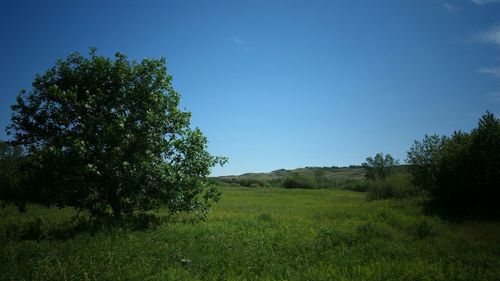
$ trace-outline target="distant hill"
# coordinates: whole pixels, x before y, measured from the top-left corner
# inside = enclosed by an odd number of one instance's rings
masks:
[[[247,173],[239,175],[221,176],[216,178],[223,179],[235,179],[233,178],[245,179],[270,180],[280,178],[285,178],[292,175],[300,175],[310,177],[314,177],[315,174],[320,173],[324,173],[324,177],[331,178],[341,177],[346,178],[364,178],[365,173],[364,169],[360,166],[352,166],[350,167],[313,167],[299,168],[291,170],[281,169],[277,170],[267,173]]]
[[[235,175],[212,177],[211,181],[219,185],[254,187],[266,186],[273,187],[292,187],[315,188],[335,188],[359,182],[365,180],[365,170],[359,165],[346,167],[309,167],[293,169],[294,170],[281,169],[266,173],[247,173],[239,175]],[[406,173],[406,166],[400,165],[395,168],[395,173]]]

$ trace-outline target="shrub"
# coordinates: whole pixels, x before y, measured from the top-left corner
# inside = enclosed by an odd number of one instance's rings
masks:
[[[370,200],[377,200],[391,198],[395,198],[399,199],[410,198],[417,196],[419,192],[411,183],[408,175],[399,174],[395,174],[383,180],[370,181],[366,181],[368,193],[367,198]]]
[[[47,232],[48,232],[46,223],[40,218],[34,218],[36,219],[30,221],[23,226],[19,234],[19,238],[23,240],[39,240],[47,238],[48,236]]]
[[[411,227],[410,228],[410,234],[417,239],[422,239],[430,237],[436,236],[441,230],[437,224],[429,219],[422,219]]]
[[[369,185],[368,181],[364,180],[346,179],[342,186],[342,188],[349,190],[361,192],[365,192],[368,191]]]
[[[305,176],[295,174],[291,176],[284,179],[281,185],[285,188],[303,188],[310,189],[315,188],[315,183],[313,179]]]
[[[251,188],[260,187],[266,186],[264,185],[266,184],[262,181],[257,179],[249,178],[243,178],[236,181],[237,182],[238,182],[240,186],[247,187],[253,187]]]

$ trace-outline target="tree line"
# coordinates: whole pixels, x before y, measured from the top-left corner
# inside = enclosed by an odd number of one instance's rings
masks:
[[[451,136],[427,135],[421,140],[416,140],[407,153],[406,163],[410,178],[411,186],[400,189],[400,196],[413,196],[417,194],[428,196],[433,207],[460,215],[500,216],[500,207],[498,200],[500,193],[500,119],[490,112],[486,112],[479,120],[477,126],[470,132],[455,131]],[[366,178],[373,181],[377,181],[375,191],[380,193],[380,197],[393,195],[397,192],[391,189],[392,180],[388,180],[392,170],[397,163],[391,156],[379,153],[374,157],[369,157],[363,165],[366,170]]]

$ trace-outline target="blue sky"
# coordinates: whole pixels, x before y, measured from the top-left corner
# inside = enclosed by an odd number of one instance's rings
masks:
[[[20,89],[28,89],[36,73],[41,73],[53,65],[55,60],[75,51],[86,54],[90,46],[97,46],[99,54],[111,56],[118,50],[137,60],[147,57],[165,57],[177,91],[182,94],[182,106],[193,113],[192,125],[200,127],[210,141],[209,149],[213,154],[228,156],[230,160],[226,167],[214,169],[213,175],[237,174],[298,167],[360,164],[367,157],[380,152],[389,153],[402,160],[415,139],[420,139],[426,134],[449,134],[458,129],[467,131],[475,126],[478,118],[488,110],[500,116],[500,1],[491,0],[337,1],[263,1],[207,1],[24,1],[0,0],[0,128],[5,128],[10,121],[10,107]],[[2,129],[0,138],[7,138]]]

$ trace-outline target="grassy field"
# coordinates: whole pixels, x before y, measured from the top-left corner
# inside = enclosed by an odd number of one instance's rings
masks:
[[[365,194],[350,191],[325,189],[314,190],[267,188],[224,188],[221,201],[210,214],[206,221],[194,223],[180,216],[157,228],[144,231],[116,229],[90,234],[81,233],[70,239],[50,239],[32,240],[17,237],[11,233],[39,217],[38,223],[49,229],[61,224],[73,215],[73,210],[44,209],[32,206],[26,214],[18,214],[12,206],[0,211],[0,280],[465,280],[500,280],[500,224],[496,222],[467,222],[453,224],[423,215],[419,206],[409,201],[365,201]]]

